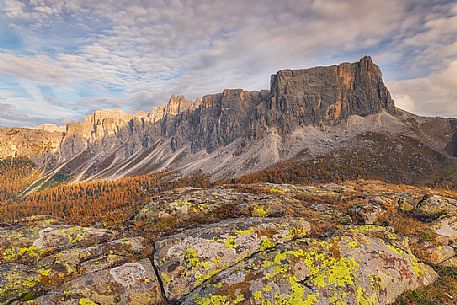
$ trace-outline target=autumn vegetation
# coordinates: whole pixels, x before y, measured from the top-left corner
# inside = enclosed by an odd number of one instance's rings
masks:
[[[149,197],[155,193],[183,186],[207,186],[209,182],[207,176],[196,176],[172,181],[166,174],[162,173],[151,175],[124,178],[113,181],[106,181],[71,183],[64,182],[59,185],[24,194],[24,190],[39,178],[39,173],[30,161],[24,160],[1,161],[0,200],[0,223],[14,222],[28,216],[37,215],[51,215],[62,219],[65,223],[87,225],[100,222],[106,225],[120,224],[132,217],[135,212],[144,202]]]

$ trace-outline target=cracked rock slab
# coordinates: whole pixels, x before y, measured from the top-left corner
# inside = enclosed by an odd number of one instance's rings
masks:
[[[220,273],[196,289],[182,300],[182,304],[289,304],[390,304],[402,293],[434,282],[438,276],[432,268],[419,262],[407,249],[398,248],[378,238],[347,232],[346,235],[338,235],[326,240],[302,239],[280,245],[271,251],[260,252]]]
[[[65,284],[63,290],[64,294],[71,296],[83,297],[99,304],[130,304],[134,305],[159,304],[163,301],[160,289],[160,285],[158,281],[153,267],[149,259],[144,259],[137,262],[131,263],[126,263],[120,266],[91,273],[88,273]]]
[[[295,218],[246,218],[227,220],[214,224],[193,229],[168,237],[156,242],[154,259],[165,290],[166,297],[171,301],[176,301],[190,292],[212,276],[250,256],[256,252],[272,248],[279,244],[296,238],[305,236],[310,230],[310,225],[307,221]]]

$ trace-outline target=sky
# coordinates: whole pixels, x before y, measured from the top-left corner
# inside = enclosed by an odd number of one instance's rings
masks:
[[[298,69],[356,61],[365,55],[370,55],[383,71],[384,79],[398,107],[421,115],[457,117],[457,1],[411,0],[263,0],[199,1],[99,0],[0,0],[0,126],[28,127],[43,123],[63,124],[81,118],[97,109],[121,109],[129,112],[150,111],[152,107],[165,103],[172,94],[184,95],[192,100],[228,88],[242,88],[248,90],[269,89],[270,75],[281,69]]]

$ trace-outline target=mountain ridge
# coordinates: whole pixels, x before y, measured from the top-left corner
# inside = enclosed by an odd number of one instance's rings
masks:
[[[121,111],[99,111],[87,116],[83,122],[67,123],[65,133],[51,126],[43,126],[39,132],[52,135],[48,141],[39,138],[35,144],[32,138],[26,141],[19,137],[19,142],[32,144],[35,150],[24,144],[25,156],[4,147],[0,148],[0,157],[7,157],[13,154],[32,158],[44,172],[47,180],[58,174],[66,176],[69,180],[80,181],[108,179],[145,174],[160,171],[176,171],[184,175],[203,173],[216,178],[234,177],[261,170],[275,163],[294,157],[304,150],[308,150],[311,156],[318,156],[340,148],[354,138],[367,132],[377,132],[389,134],[393,137],[400,134],[409,134],[435,150],[452,159],[455,151],[455,142],[450,140],[457,137],[457,125],[454,119],[423,118],[396,108],[388,90],[383,81],[381,69],[366,55],[359,62],[297,70],[281,70],[271,76],[271,90],[247,91],[240,89],[226,89],[222,92],[208,95],[194,101],[187,100],[184,96],[172,96],[167,104],[154,107],[151,112],[141,112],[132,115]],[[13,137],[9,137],[3,146],[16,141]]]

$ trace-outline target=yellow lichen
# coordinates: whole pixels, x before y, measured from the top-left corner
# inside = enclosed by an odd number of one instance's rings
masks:
[[[376,293],[372,294],[369,298],[364,295],[362,287],[358,286],[356,292],[356,301],[357,305],[372,305],[377,302],[377,297]]]
[[[270,211],[266,210],[264,206],[257,206],[259,207],[255,207],[253,212],[253,216],[262,217],[266,217],[269,212]]]
[[[359,265],[354,258],[349,258],[343,257],[337,261],[333,258],[330,258],[331,263],[330,266],[318,274],[313,280],[314,284],[319,287],[325,287],[329,285],[336,287],[344,287],[348,285],[353,285],[354,271]]]
[[[282,195],[286,193],[285,191],[277,187],[272,187],[271,189],[270,187],[270,192],[273,193],[280,194]]]
[[[15,261],[20,258],[37,258],[47,252],[45,249],[42,249],[35,246],[31,246],[29,247],[15,247],[9,248],[4,251],[3,256],[6,261]]]
[[[162,272],[161,275],[165,282],[169,283],[170,281],[171,283],[171,280],[168,275],[164,272]]]
[[[90,299],[88,298],[82,298],[79,300],[79,304],[82,305],[97,305],[97,303],[96,303]]]
[[[289,277],[289,282],[292,291],[291,294],[284,297],[282,297],[279,293],[275,295],[276,300],[275,304],[282,305],[310,305],[314,304],[318,302],[318,294],[308,294],[304,286],[300,284],[295,276]]]
[[[254,292],[253,295],[254,299],[257,300],[262,300],[262,291],[258,290]]]
[[[228,237],[224,244],[226,248],[234,248],[236,247],[235,240],[233,237],[229,237],[229,239]]]
[[[275,247],[275,243],[273,242],[271,238],[267,237],[263,239],[262,238],[259,248],[262,251]]]
[[[189,268],[193,268],[198,267],[199,263],[198,254],[196,250],[194,249],[187,249],[184,254],[184,258],[186,262],[186,266]]]
[[[349,247],[352,248],[356,248],[358,246],[357,242],[353,241],[349,243]]]
[[[252,227],[248,228],[250,229],[244,230],[236,230],[235,233],[241,235],[249,235],[254,232],[254,228]]]
[[[226,296],[216,295],[210,294],[210,295],[202,297],[201,297],[197,295],[194,296],[194,300],[197,305],[229,305],[230,303],[229,298]]]

